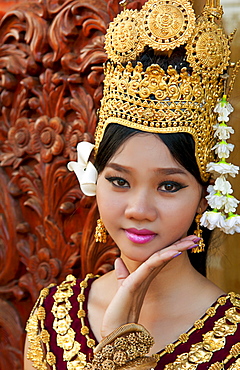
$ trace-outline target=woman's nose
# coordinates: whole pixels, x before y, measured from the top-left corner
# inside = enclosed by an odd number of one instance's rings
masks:
[[[132,194],[131,194],[130,198],[125,210],[125,216],[130,219],[134,219],[140,221],[144,220],[153,221],[156,219],[157,215],[156,202],[153,196],[152,196],[146,191],[139,191]]]

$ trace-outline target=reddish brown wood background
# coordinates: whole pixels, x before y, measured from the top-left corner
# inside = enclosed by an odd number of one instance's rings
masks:
[[[105,31],[109,22],[120,10],[117,0],[38,0],[25,2],[19,1],[15,9],[8,11],[2,20],[0,28],[0,102],[1,106],[0,123],[0,370],[21,370],[23,366],[24,329],[26,320],[40,289],[52,282],[59,283],[69,272],[82,277],[88,272],[101,273],[109,270],[115,257],[118,252],[109,239],[107,245],[96,245],[93,238],[97,215],[95,199],[85,197],[80,191],[74,174],[67,171],[66,162],[76,159],[76,144],[82,140],[92,140],[96,123],[96,113],[102,93],[102,65],[106,58],[103,47]],[[131,8],[140,7],[145,0],[131,2]],[[201,5],[203,1],[198,1],[197,6]],[[12,2],[3,2],[12,6]],[[6,5],[0,9],[5,11]]]

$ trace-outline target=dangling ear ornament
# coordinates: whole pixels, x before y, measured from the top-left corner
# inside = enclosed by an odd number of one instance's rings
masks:
[[[100,219],[97,220],[97,225],[95,231],[95,240],[96,242],[105,243],[107,242],[107,232],[102,220]]]
[[[96,196],[96,185],[98,173],[95,167],[89,160],[90,155],[94,147],[94,145],[88,142],[82,141],[77,146],[77,151],[78,155],[77,162],[69,162],[67,166],[70,171],[74,171],[77,177],[80,184],[80,187],[83,193],[88,196]]]
[[[198,241],[198,246],[191,249],[191,253],[197,253],[204,252],[205,248],[205,244],[203,239],[202,236],[202,230],[200,228],[200,220],[202,216],[202,215],[201,211],[199,215],[198,213],[195,218],[196,225],[197,227],[195,231],[194,230],[194,235],[196,235],[199,239],[200,237],[199,243]]]
[[[233,191],[230,183],[227,179],[228,175],[234,177],[238,174],[239,167],[227,162],[225,158],[228,158],[234,147],[233,143],[229,145],[226,141],[234,131],[232,127],[225,125],[229,120],[229,114],[233,112],[233,108],[229,102],[227,102],[227,98],[225,94],[215,107],[214,112],[218,114],[218,123],[214,125],[215,132],[214,136],[220,141],[212,148],[218,156],[219,160],[217,163],[211,162],[207,165],[207,171],[213,174],[216,180],[214,185],[208,186],[207,191],[210,193],[206,197],[212,210],[204,212],[201,219],[201,226],[204,226],[212,230],[217,227],[227,234],[233,234],[236,232],[240,232],[240,215],[235,214],[239,201],[231,195]]]

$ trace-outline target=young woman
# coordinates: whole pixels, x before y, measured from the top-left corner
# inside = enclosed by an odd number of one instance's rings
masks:
[[[240,370],[240,296],[234,293],[226,294],[200,273],[204,268],[201,263],[195,269],[189,258],[191,250],[198,251],[203,249],[198,215],[207,210],[206,193],[210,189],[209,203],[219,203],[202,218],[202,223],[213,229],[216,225],[223,229],[237,227],[238,216],[233,214],[237,201],[232,197],[225,173],[234,174],[235,167],[224,160],[228,157],[222,146],[224,155],[214,168],[215,173],[219,170],[220,178],[210,185],[206,169],[212,157],[213,135],[213,115],[211,111],[221,96],[223,86],[216,72],[227,66],[212,66],[216,77],[203,74],[203,67],[187,61],[186,53],[175,40],[176,50],[166,54],[165,50],[156,51],[153,46],[140,52],[140,57],[135,63],[117,62],[107,64],[104,95],[96,137],[94,166],[87,160],[94,145],[87,143],[79,143],[79,163],[70,163],[70,169],[76,171],[82,190],[88,195],[96,195],[100,218],[96,230],[96,240],[104,242],[105,228],[120,249],[121,255],[115,262],[115,269],[101,277],[88,276],[82,282],[71,275],[59,286],[50,287],[42,291],[27,325],[28,338],[25,370],[38,369],[81,369],[112,370],[125,369],[192,370]],[[189,16],[184,29],[194,30],[188,23],[195,23],[188,1],[164,1],[164,13],[158,2],[149,1],[137,20],[142,28],[141,19],[152,14],[165,24],[169,22],[169,16],[182,18],[179,13]],[[135,13],[126,13],[114,23],[114,29],[121,23],[120,31],[130,19],[135,22]],[[208,25],[213,19],[213,3],[203,14]],[[118,41],[106,36],[113,50]],[[223,102],[225,116],[229,106]],[[186,42],[181,31],[181,43]],[[229,132],[224,122],[224,133]],[[140,36],[136,36],[138,48]]]

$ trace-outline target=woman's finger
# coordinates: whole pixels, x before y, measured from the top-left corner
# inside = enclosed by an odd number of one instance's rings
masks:
[[[117,258],[115,261],[114,265],[115,267],[115,272],[118,283],[118,287],[120,287],[122,283],[130,274],[126,266],[121,258]]]

